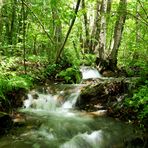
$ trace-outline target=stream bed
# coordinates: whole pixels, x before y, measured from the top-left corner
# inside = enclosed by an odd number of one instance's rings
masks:
[[[23,107],[18,111],[24,116],[23,118],[24,122],[15,126],[11,131],[4,136],[0,138],[0,148],[63,148],[135,148],[144,147],[143,142],[141,139],[142,133],[134,127],[126,124],[120,121],[104,116],[94,115],[90,113],[83,111],[79,111],[75,109],[75,103],[79,95],[81,89],[84,85],[81,84],[77,85],[55,85],[57,84],[46,87],[41,87],[28,93],[25,101]]]

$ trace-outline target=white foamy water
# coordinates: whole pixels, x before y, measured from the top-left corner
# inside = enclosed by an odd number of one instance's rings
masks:
[[[69,141],[65,143],[61,146],[59,147],[62,148],[84,148],[82,147],[86,148],[84,147],[99,148],[97,147],[101,146],[102,138],[102,132],[100,129],[99,131],[95,131],[90,134],[87,133],[79,134],[75,136]]]
[[[82,73],[82,79],[85,80],[83,79],[87,79],[94,78],[92,79],[99,78],[101,77],[101,75],[98,71],[97,69],[85,66],[82,66],[80,69],[80,70]]]
[[[80,92],[79,88],[74,88],[72,92],[71,90],[68,94],[66,91],[64,92],[65,91],[60,91],[59,94],[54,95],[50,94],[41,94],[37,92],[36,91],[37,98],[33,98],[32,92],[31,92],[26,96],[28,97],[24,102],[24,108],[29,109],[34,109],[38,110],[51,111],[49,112],[53,111],[55,111],[53,112],[58,111],[56,112],[61,111],[65,113],[66,111],[69,115],[70,112],[67,110],[73,108],[74,103],[75,104],[78,97],[80,93]],[[64,96],[64,93],[67,93],[67,95]],[[66,97],[66,101],[65,99]]]
[[[28,108],[40,109],[53,111],[56,110],[57,105],[58,103],[56,94],[55,96],[53,96],[50,94],[46,95],[42,94],[38,94],[38,98],[36,99],[35,100],[31,94],[26,95],[28,96],[28,99],[24,101],[24,108],[30,109]]]
[[[31,94],[27,94],[27,98],[28,97],[24,102],[23,106],[26,108],[29,108],[33,103],[33,98]]]
[[[80,93],[79,91],[75,93],[73,93],[70,95],[68,100],[63,103],[62,108],[66,109],[70,108],[69,109],[73,107],[74,103],[75,104]]]

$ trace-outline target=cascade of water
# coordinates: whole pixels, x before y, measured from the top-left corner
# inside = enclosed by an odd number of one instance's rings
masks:
[[[70,94],[69,99],[65,102],[63,103],[62,108],[69,109],[73,107],[73,104],[74,106],[80,93],[80,91]]]
[[[24,105],[22,105],[26,108],[29,108],[33,103],[33,98],[31,94],[27,94],[27,100],[24,101]]]
[[[97,69],[91,67],[83,66],[80,68],[80,70],[82,73],[82,79],[84,80],[85,79],[96,78],[100,78],[101,76],[101,75],[98,71]]]
[[[53,89],[50,86],[50,90],[46,89],[46,94],[42,91],[33,91],[28,94],[28,99],[24,101],[24,109],[21,111],[25,112],[26,118],[26,128],[23,126],[18,128],[17,130],[15,129],[16,134],[12,134],[8,135],[0,140],[0,147],[8,147],[23,148],[30,147],[35,148],[35,147],[39,148],[43,147],[60,148],[95,148],[118,147],[125,147],[124,143],[126,138],[126,137],[130,137],[134,135],[135,131],[125,125],[118,123],[109,118],[98,118],[83,112],[75,111],[71,109],[75,103],[79,95],[80,91],[82,85],[72,86],[73,85],[64,86],[60,87],[56,85]]]
[[[59,93],[55,95],[49,94],[41,94],[37,92],[36,93],[38,97],[39,98],[33,98],[33,97],[32,93],[30,93],[26,96],[28,96],[28,99],[24,101],[24,108],[31,109],[41,110],[48,111],[57,111],[61,110],[60,111],[64,110],[71,109],[75,103],[79,95],[80,91],[78,86],[76,86],[76,87],[72,89],[69,93],[68,92],[67,94],[68,90],[63,91],[63,90],[59,92]]]

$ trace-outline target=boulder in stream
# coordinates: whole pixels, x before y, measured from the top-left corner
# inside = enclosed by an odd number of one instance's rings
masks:
[[[10,115],[6,114],[8,113],[0,112],[0,136],[4,134],[10,129],[11,129],[11,128],[13,124],[12,117],[11,119]]]
[[[123,101],[122,100],[125,98],[127,91],[128,93],[128,88],[131,83],[131,82],[124,78],[99,78],[101,79],[87,80],[82,83],[84,83],[88,85],[84,87],[83,88],[79,97],[76,102],[75,107],[81,110],[91,111],[95,111],[104,109],[108,109],[118,103]]]

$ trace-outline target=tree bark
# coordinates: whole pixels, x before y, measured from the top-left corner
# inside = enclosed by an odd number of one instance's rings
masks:
[[[89,32],[88,23],[87,12],[86,11],[85,0],[82,0],[82,8],[84,11],[83,15],[84,19],[85,33],[84,47],[82,48],[86,49],[87,52],[89,52],[88,47],[89,49],[88,45],[89,41]]]
[[[112,68],[112,69],[116,69],[117,67],[117,60],[118,50],[121,42],[122,36],[122,34],[126,18],[127,8],[127,0],[120,0],[117,12],[118,12],[117,20],[116,21],[114,30],[114,34],[111,42],[111,46],[110,48],[111,52],[109,57],[109,61],[110,65]]]
[[[23,15],[22,13],[23,19],[23,57],[24,63],[24,67],[25,75],[27,73],[26,60],[26,23],[25,22],[26,18],[26,14],[25,9],[24,0],[20,0],[22,1],[22,11]]]
[[[15,27],[15,23],[17,18],[16,17],[16,12],[17,0],[14,0],[13,4],[12,5],[12,10],[11,23],[10,27],[11,26],[10,28],[10,32],[9,41],[10,45],[12,45],[14,40]]]
[[[1,9],[3,5],[3,1],[1,0],[0,1],[0,43],[2,40],[2,36],[3,26],[3,22]]]
[[[54,47],[48,52],[48,56],[50,60],[50,62],[54,62],[54,61],[56,57],[56,53],[58,53],[58,51],[60,48],[60,46],[62,42],[62,26],[61,21],[59,17],[58,2],[56,1],[52,2],[51,0],[51,4],[52,18],[52,23],[53,37]]]
[[[96,3],[95,14],[94,23],[92,28],[93,28],[91,32],[91,35],[89,43],[89,47],[93,53],[95,49],[95,47],[96,47],[99,40],[97,39],[99,39],[100,29],[100,20],[101,14],[100,13],[101,9],[100,11],[101,7],[101,0],[97,0]]]
[[[60,56],[64,48],[66,43],[71,31],[76,19],[79,8],[81,0],[78,0],[76,6],[75,10],[75,14],[72,20],[71,24],[67,33],[64,41],[58,53],[57,54],[55,62],[57,63]]]
[[[102,0],[101,10],[101,14],[100,29],[99,40],[98,44],[95,49],[95,52],[97,56],[98,57],[104,60],[105,58],[106,41],[106,19],[107,5],[107,0]]]

